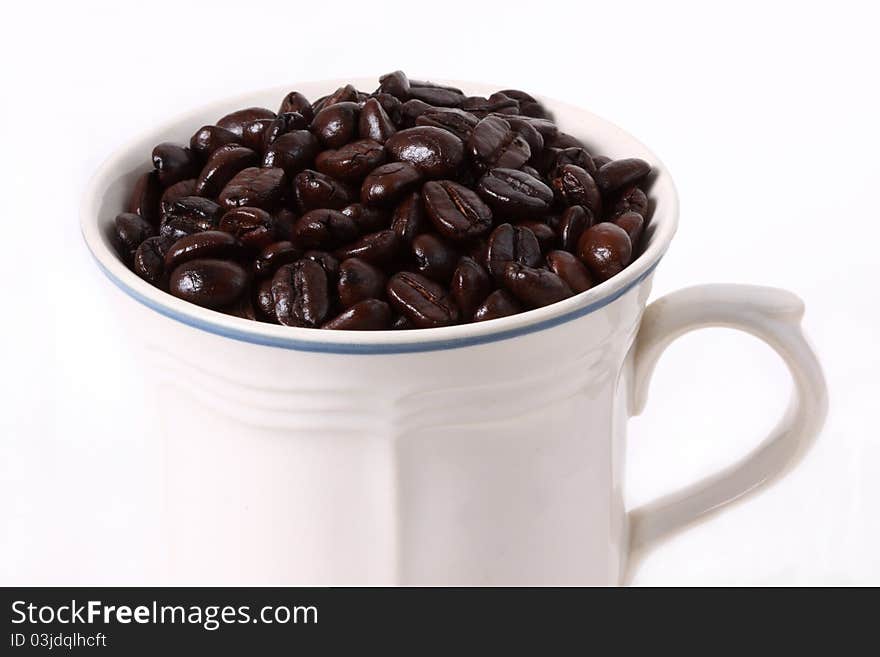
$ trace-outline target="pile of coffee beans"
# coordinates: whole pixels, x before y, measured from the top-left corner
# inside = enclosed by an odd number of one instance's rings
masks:
[[[312,102],[294,90],[284,97],[277,111],[256,107],[238,110],[196,130],[188,146],[161,142],[152,152],[153,168],[137,179],[127,210],[115,218],[115,239],[122,258],[140,277],[182,299],[236,316],[291,326],[336,329],[398,329],[438,327],[498,318],[561,301],[619,273],[635,256],[650,211],[643,184],[651,169],[647,162],[634,158],[613,160],[591,153],[580,140],[559,130],[545,108],[527,92],[506,89],[486,97],[465,95],[460,89],[410,79],[399,71],[380,77],[378,90],[368,94],[348,85]]]

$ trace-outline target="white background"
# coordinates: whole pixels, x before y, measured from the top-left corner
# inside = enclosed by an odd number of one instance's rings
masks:
[[[202,5],[154,0],[148,3],[121,2],[17,3],[4,18],[1,119],[3,340],[0,367],[0,584],[143,584],[153,533],[155,495],[149,452],[151,419],[143,413],[138,373],[129,363],[124,338],[78,232],[78,207],[82,189],[97,164],[136,132],[208,101],[243,91],[310,79],[374,76],[400,67],[414,77],[496,81],[584,106],[631,131],[662,157],[676,179],[682,202],[680,230],[655,279],[655,296],[701,282],[744,282],[789,288],[807,304],[806,326],[826,369],[832,399],[829,420],[815,447],[795,472],[767,492],[662,546],[645,560],[637,584],[880,584],[880,437],[877,430],[880,357],[877,265],[880,260],[880,105],[877,94],[878,20],[865,3],[710,3],[636,2],[438,3],[380,3],[213,2]],[[788,400],[789,376],[768,348],[742,335],[718,329],[686,337],[671,348],[659,365],[647,413],[631,423],[627,498],[634,506],[744,455],[770,429]]]

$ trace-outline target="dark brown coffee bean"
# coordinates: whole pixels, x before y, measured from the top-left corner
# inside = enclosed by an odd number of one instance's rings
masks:
[[[292,113],[297,113],[304,117],[306,121],[310,122],[314,117],[314,113],[311,104],[305,96],[296,91],[291,91],[283,98],[277,114]]]
[[[565,282],[556,274],[548,270],[535,268],[517,262],[507,263],[504,271],[503,280],[505,287],[527,307],[536,308],[552,304],[572,296],[573,292]]]
[[[217,126],[228,130],[240,138],[242,137],[245,123],[259,119],[274,119],[276,115],[270,110],[264,108],[252,107],[233,112],[226,115],[217,121]]]
[[[540,172],[536,169],[528,165],[524,165],[518,170],[529,175],[538,180],[543,182],[543,178]]]
[[[303,257],[313,261],[320,265],[324,271],[331,286],[335,285],[338,278],[340,263],[339,259],[331,253],[319,250],[310,250],[305,253]]]
[[[372,233],[388,227],[390,223],[390,217],[387,211],[377,208],[369,208],[360,203],[354,203],[343,208],[341,212],[352,219],[357,227],[360,234]]]
[[[379,91],[373,94],[373,98],[378,101],[396,129],[401,124],[402,112],[402,101],[393,95]]]
[[[398,252],[400,241],[394,231],[387,229],[366,235],[354,242],[337,250],[334,254],[341,260],[356,257],[366,261],[378,267],[384,267],[393,261]]]
[[[472,238],[488,233],[491,229],[493,215],[491,210],[476,193],[461,184],[447,180],[426,182],[422,189],[422,199],[428,215],[437,230],[444,236],[454,240],[460,240]]]
[[[192,178],[198,175],[200,168],[197,157],[190,149],[168,142],[164,142],[153,148],[152,155],[153,166],[158,173],[160,184],[164,188],[186,179]]]
[[[452,298],[462,313],[462,318],[469,320],[473,318],[477,310],[489,294],[491,290],[491,280],[485,268],[472,258],[466,256],[461,258],[452,276],[450,291]]]
[[[248,283],[247,273],[241,265],[230,261],[213,259],[196,259],[184,263],[173,270],[169,279],[169,292],[177,297],[198,305],[209,308],[218,308],[234,303],[244,292]]]
[[[139,215],[155,226],[159,220],[159,203],[162,191],[157,171],[151,170],[141,175],[136,182],[127,208],[128,212]]]
[[[510,125],[529,145],[531,155],[529,159],[539,156],[544,147],[544,139],[542,135],[532,123],[529,119],[516,116],[508,116],[504,118]]]
[[[553,191],[541,181],[522,171],[503,168],[495,168],[488,171],[478,182],[477,190],[483,200],[499,215],[522,218],[540,215],[547,212],[554,198]]]
[[[485,168],[506,168],[515,169],[526,163],[532,155],[529,145],[521,135],[513,129],[507,121],[496,116],[487,116],[478,123],[473,132],[468,143],[468,148],[476,162]]]
[[[222,217],[219,224],[219,230],[233,235],[240,240],[243,245],[255,251],[261,250],[276,240],[276,235],[272,216],[264,210],[257,207],[246,206],[232,209],[226,212]]]
[[[392,95],[402,100],[408,99],[410,88],[410,83],[407,77],[403,71],[398,70],[384,75],[379,78],[380,85],[379,90]]]
[[[554,170],[571,163],[583,169],[592,175],[594,175],[597,169],[591,156],[584,148],[576,147],[571,147],[555,151],[555,157]]]
[[[542,254],[555,248],[558,240],[556,233],[550,226],[542,221],[536,220],[525,220],[515,223],[514,228],[519,227],[528,229],[534,234],[538,241]]]
[[[208,258],[209,259],[240,260],[244,255],[244,245],[234,236],[226,232],[211,230],[184,236],[174,242],[166,253],[164,266],[166,271],[171,271],[180,265],[191,260]]]
[[[212,200],[198,196],[187,196],[176,200],[167,211],[160,226],[160,235],[178,238],[188,234],[214,229],[218,226],[222,213],[222,208]]]
[[[339,265],[337,288],[339,299],[344,307],[349,308],[366,299],[379,299],[385,297],[386,276],[381,270],[367,262],[358,258],[348,258]]]
[[[426,230],[426,220],[421,196],[418,192],[414,192],[402,200],[395,208],[392,215],[391,228],[405,245],[411,244],[415,236]]]
[[[253,266],[254,275],[259,278],[265,278],[272,275],[280,266],[292,263],[302,258],[303,254],[302,250],[295,246],[290,241],[285,240],[272,243],[264,247],[257,256],[254,261]]]
[[[585,144],[579,139],[569,134],[559,131],[554,137],[549,140],[545,140],[545,146],[549,146],[560,149],[564,149],[572,147],[586,148]]]
[[[273,144],[284,135],[294,131],[307,130],[311,121],[301,114],[297,112],[287,112],[278,115],[274,120],[272,120],[263,132],[262,138],[263,140],[259,150],[265,153],[269,148]],[[314,143],[318,144],[316,138]],[[258,149],[251,146],[254,150]]]
[[[460,105],[461,109],[471,113],[480,119],[492,113],[505,114],[512,116],[519,114],[519,105],[518,101],[502,93],[495,93],[487,98],[480,96],[470,96],[465,98]]]
[[[418,328],[430,328],[450,325],[459,322],[459,310],[443,287],[422,275],[410,272],[399,272],[392,276],[387,285],[387,293],[391,306]]]
[[[272,296],[272,278],[268,278],[260,281],[256,288],[253,302],[256,318],[260,321],[279,324],[275,314],[274,300]]]
[[[415,118],[415,126],[429,126],[444,129],[457,136],[464,143],[468,141],[479,120],[476,116],[468,112],[455,108],[431,108]]]
[[[396,132],[396,128],[382,105],[378,99],[372,98],[365,103],[361,110],[359,117],[358,131],[359,135],[362,139],[369,139],[382,144]]]
[[[611,162],[611,158],[604,156],[593,156],[594,165],[596,166],[597,170],[606,164]]]
[[[356,102],[340,102],[327,106],[317,112],[311,124],[311,129],[321,142],[325,148],[339,148],[354,139],[357,133],[360,108]]]
[[[581,236],[586,229],[593,225],[594,221],[593,213],[589,209],[579,205],[573,205],[565,210],[562,215],[557,229],[561,248],[567,251],[575,252]]]
[[[355,223],[350,217],[338,211],[330,209],[317,209],[306,212],[299,218],[293,228],[291,240],[296,246],[305,249],[329,249],[348,243],[357,238],[359,232]]]
[[[513,262],[521,263],[530,267],[537,267],[541,262],[541,249],[538,241],[533,232],[527,228],[521,227],[515,227],[507,222],[496,227],[491,234],[488,241],[487,260],[488,270],[498,281],[502,280],[507,265]]]
[[[455,174],[462,162],[464,155],[464,145],[456,135],[446,129],[430,126],[416,126],[396,133],[385,142],[385,146],[391,158],[397,161],[411,163],[428,178],[445,178]]]
[[[394,162],[377,167],[366,177],[361,187],[361,200],[364,205],[373,206],[389,207],[395,204],[402,196],[416,188],[422,182],[422,174],[416,167],[411,164],[403,162]]]
[[[582,205],[588,208],[597,216],[601,216],[601,193],[596,183],[590,174],[580,167],[568,164],[558,168],[551,182],[554,190],[560,202],[568,206],[577,205]]]
[[[400,109],[401,113],[400,128],[409,128],[414,127],[415,123],[419,116],[428,111],[436,109],[435,107],[417,99],[412,99],[403,103]]]
[[[578,256],[587,266],[592,274],[600,281],[605,281],[623,270],[630,262],[632,254],[632,244],[626,231],[615,224],[606,222],[594,225],[583,233],[578,246]]]
[[[347,144],[338,149],[329,149],[319,153],[315,161],[316,167],[320,172],[342,181],[355,183],[361,181],[372,170],[385,162],[386,154],[382,144],[369,139],[361,139]]]
[[[322,173],[308,169],[301,172],[295,176],[293,186],[298,208],[302,213],[315,209],[330,209],[339,210],[348,205],[354,200],[351,191],[341,182]]]
[[[282,208],[273,215],[273,222],[275,226],[276,237],[280,240],[290,240],[292,235],[293,228],[298,218],[294,212],[287,208]]]
[[[344,102],[352,102],[357,103],[359,99],[357,89],[350,83],[339,88],[325,99],[323,103],[324,108],[328,107],[332,105]]]
[[[142,242],[148,238],[155,236],[156,232],[155,227],[141,216],[133,213],[122,213],[116,216],[114,223],[114,240],[118,250],[123,259],[127,264],[131,265],[135,252]]]
[[[525,92],[518,90],[510,89],[506,89],[498,92],[519,102],[520,113],[527,116],[542,119],[552,119],[551,115],[542,104],[533,97]]]
[[[504,317],[520,313],[523,309],[519,301],[509,291],[499,289],[491,293],[475,311],[473,317],[475,322],[487,321]]]
[[[259,153],[263,153],[265,149],[268,132],[277,119],[277,118],[266,118],[245,122],[242,127],[243,131],[241,141],[242,145]]]
[[[281,167],[289,177],[292,177],[311,166],[320,149],[317,139],[311,132],[304,130],[294,130],[280,136],[271,144],[267,148],[262,161],[263,167]]]
[[[196,193],[201,196],[210,197],[216,197],[233,177],[246,168],[258,166],[260,162],[259,156],[255,151],[237,144],[229,144],[216,149],[209,158],[198,177],[196,184]]]
[[[608,162],[599,168],[596,175],[596,182],[603,191],[611,192],[633,184],[645,177],[651,170],[650,164],[638,158],[627,158]]]
[[[199,129],[190,139],[190,149],[205,161],[218,149],[224,145],[240,143],[241,137],[230,131],[214,125],[206,125]]]
[[[321,328],[335,330],[383,330],[389,328],[391,321],[391,313],[389,305],[383,301],[375,299],[366,299],[352,306],[333,319],[325,323]]]
[[[175,201],[185,196],[191,196],[195,195],[196,179],[188,179],[176,183],[166,188],[162,194],[159,206],[160,212],[160,219],[163,219]]]
[[[440,283],[448,284],[456,267],[459,255],[456,249],[446,242],[432,234],[421,234],[414,238],[411,246],[417,270],[422,274]]]
[[[613,208],[612,215],[615,216],[623,213],[627,211],[633,211],[638,213],[644,218],[648,216],[649,206],[646,194],[638,187],[632,186],[622,191]]]
[[[133,260],[133,270],[138,276],[155,286],[161,285],[164,275],[164,261],[167,252],[175,242],[175,238],[160,236],[146,238],[136,249]]]
[[[287,326],[316,327],[325,321],[330,307],[330,303],[327,276],[323,268],[313,260],[304,258],[294,263],[280,267],[273,276],[271,289],[276,317],[280,323]]]
[[[281,203],[288,181],[283,169],[275,167],[251,167],[241,171],[230,180],[223,189],[218,198],[219,203],[227,208],[233,208],[246,206],[259,208],[269,211],[276,209]]]
[[[613,223],[625,230],[629,236],[632,245],[634,249],[638,244],[642,235],[644,226],[644,220],[641,214],[633,211],[626,211],[618,215],[613,219]]]
[[[588,290],[593,286],[593,279],[587,267],[576,257],[567,251],[555,250],[547,254],[546,260],[550,270],[561,278],[575,294]]]
[[[457,107],[461,105],[465,97],[460,91],[445,87],[427,86],[416,87],[411,85],[408,96],[412,99],[420,100],[436,107]]]

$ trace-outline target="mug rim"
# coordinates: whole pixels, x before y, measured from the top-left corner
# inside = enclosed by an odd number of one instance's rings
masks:
[[[246,106],[254,96],[273,94],[280,98],[290,90],[308,86],[322,86],[330,91],[345,84],[354,84],[359,88],[367,88],[375,81],[363,80],[328,80],[305,82],[256,90],[216,100],[174,117],[136,136],[115,150],[98,169],[89,182],[81,206],[81,229],[85,243],[100,270],[126,295],[164,316],[194,328],[247,343],[308,352],[349,354],[386,354],[444,350],[494,342],[548,329],[591,313],[613,302],[650,276],[667,250],[676,231],[678,218],[678,196],[670,174],[660,159],[641,142],[615,124],[587,110],[552,98],[537,96],[551,111],[561,109],[586,116],[601,126],[601,133],[610,133],[649,156],[654,170],[655,208],[650,220],[653,231],[647,246],[637,258],[618,274],[586,291],[554,304],[493,320],[437,328],[370,331],[345,331],[275,325],[229,315],[187,302],[153,286],[138,276],[125,265],[99,224],[101,202],[114,178],[124,168],[119,164],[142,142],[155,143],[155,136],[191,121],[217,107],[231,105]],[[442,80],[438,82],[465,88],[502,88],[497,85],[464,81]]]

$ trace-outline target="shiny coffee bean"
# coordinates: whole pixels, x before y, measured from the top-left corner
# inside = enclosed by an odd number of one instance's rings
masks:
[[[414,238],[411,245],[413,257],[418,272],[440,283],[448,284],[456,267],[459,256],[457,249],[437,236],[430,234],[421,234]]]
[[[626,211],[614,217],[613,223],[626,231],[630,238],[631,243],[634,249],[638,244],[642,235],[644,226],[644,219],[642,215],[633,211]]]
[[[338,211],[330,209],[317,209],[306,212],[298,219],[292,230],[291,241],[297,246],[304,249],[331,249],[356,239],[359,233],[356,225],[350,217]]]
[[[324,271],[331,286],[336,284],[338,277],[340,262],[338,258],[332,254],[325,251],[317,250],[308,250],[302,258],[311,260],[319,264]]]
[[[446,129],[430,126],[416,126],[396,133],[384,143],[391,159],[401,162],[408,162],[420,170],[426,178],[443,178],[451,176],[457,171],[464,157],[464,145],[456,135]]]
[[[216,124],[219,127],[224,128],[235,134],[237,137],[241,138],[244,130],[244,124],[259,119],[274,119],[276,115],[270,110],[264,108],[252,107],[233,112],[222,117]]]
[[[438,107],[457,107],[461,105],[465,97],[460,91],[442,87],[427,86],[421,87],[410,86],[409,95],[410,99],[420,100],[433,106]]]
[[[511,128],[515,131],[528,143],[531,155],[530,159],[537,157],[544,148],[544,139],[542,135],[528,119],[515,116],[509,116],[504,119],[510,124]]]
[[[565,210],[562,215],[557,229],[561,248],[567,251],[572,252],[576,251],[579,240],[584,231],[594,224],[594,215],[589,209],[579,205],[573,205]]]
[[[294,131],[307,130],[311,121],[301,114],[297,112],[287,112],[279,114],[274,120],[272,120],[263,132],[262,138],[263,140],[259,150],[265,153],[271,145],[284,135]]]
[[[304,258],[294,263],[280,267],[273,276],[271,289],[276,319],[285,326],[316,327],[325,321],[330,308],[330,301],[327,276],[323,268],[315,261]]]
[[[395,134],[396,128],[379,100],[375,98],[370,98],[363,106],[359,115],[358,132],[359,136],[363,139],[368,139],[383,144],[390,137]]]
[[[500,318],[516,314],[522,312],[523,308],[518,299],[506,290],[499,289],[492,292],[478,307],[475,311],[473,317],[475,322],[486,321]]]
[[[542,221],[536,220],[525,220],[515,223],[514,228],[519,227],[528,229],[533,233],[538,241],[541,251],[544,253],[556,247],[558,240],[556,232],[547,224]]]
[[[302,213],[315,209],[330,209],[339,210],[348,205],[354,200],[350,191],[342,182],[319,172],[307,169],[301,172],[295,176],[293,185],[297,206]]]
[[[180,265],[191,260],[209,258],[207,259],[239,260],[243,258],[245,250],[244,245],[233,235],[226,232],[211,230],[184,236],[174,242],[166,253],[164,265],[166,271],[171,271]]]
[[[507,263],[503,276],[503,285],[527,307],[536,308],[552,304],[572,296],[572,290],[559,276],[551,271],[532,267],[517,262]]]
[[[422,190],[422,199],[428,215],[435,227],[443,236],[455,240],[474,238],[487,233],[491,230],[493,214],[491,210],[473,190],[453,181],[443,180],[424,183]]]
[[[279,323],[275,315],[275,308],[271,290],[272,288],[272,278],[268,278],[260,281],[256,288],[253,302],[256,318],[261,321],[278,324]]]
[[[415,236],[425,231],[427,227],[424,209],[421,196],[418,192],[413,192],[398,203],[393,212],[391,222],[391,228],[405,245],[411,244]]]
[[[446,290],[442,286],[422,275],[410,272],[398,272],[392,276],[387,285],[387,294],[392,308],[405,317],[417,328],[429,328],[445,326],[457,323],[459,319],[459,311]]]
[[[471,113],[480,119],[492,113],[505,113],[509,115],[515,115],[519,114],[519,102],[502,93],[494,93],[488,98],[477,96],[470,96],[465,98],[460,105],[461,109]]]
[[[496,227],[489,237],[487,255],[487,267],[490,273],[500,282],[503,278],[507,265],[514,262],[533,267],[538,267],[542,260],[540,244],[532,231],[523,227],[515,227],[507,222]]]
[[[219,224],[219,230],[230,234],[238,238],[245,247],[257,251],[263,249],[276,240],[275,228],[272,216],[266,211],[258,207],[246,206],[232,209],[226,212],[222,217]]]
[[[485,268],[472,258],[466,256],[461,258],[452,276],[450,287],[450,293],[453,300],[461,311],[462,318],[466,320],[472,319],[477,310],[489,294],[492,288],[490,277]]]
[[[159,209],[160,219],[163,219],[175,201],[185,196],[195,196],[196,179],[188,179],[176,183],[166,188],[163,192],[160,200]]]
[[[478,182],[477,189],[480,196],[492,209],[495,214],[513,217],[533,217],[547,212],[554,198],[553,191],[541,181],[522,171],[503,168],[495,168],[488,171]]]
[[[156,232],[155,227],[141,216],[133,213],[122,213],[116,216],[114,223],[114,240],[118,249],[125,259],[126,263],[130,264],[133,260],[135,252],[142,242],[148,238],[155,236]]]
[[[212,200],[198,196],[188,196],[179,199],[173,203],[164,216],[160,226],[160,234],[164,236],[170,236],[178,238],[184,235],[213,229],[218,226],[222,213],[222,208]]]
[[[290,178],[298,173],[312,166],[320,148],[317,138],[311,132],[304,130],[294,130],[280,136],[267,147],[262,160],[262,167],[281,167]]]
[[[357,134],[360,108],[356,102],[339,102],[332,105],[326,106],[316,114],[311,124],[311,129],[325,148],[339,148],[354,139]]]
[[[389,207],[393,205],[403,196],[417,187],[422,182],[422,174],[416,167],[411,164],[403,162],[394,162],[377,167],[366,177],[361,187],[361,201],[364,205],[371,206]]]
[[[377,208],[373,208],[367,207],[360,203],[355,203],[345,206],[341,211],[343,214],[351,218],[357,227],[359,234],[363,234],[375,232],[383,229],[389,226],[390,222],[390,217],[387,211]]]
[[[240,265],[232,261],[212,259],[195,259],[180,265],[172,271],[169,280],[169,292],[175,296],[200,306],[217,309],[235,302],[246,290],[248,279],[245,269]]]
[[[425,113],[436,109],[435,107],[420,100],[412,99],[403,103],[400,108],[401,114],[401,118],[399,128],[413,128],[418,117]]]
[[[597,216],[601,215],[602,200],[599,188],[590,174],[580,167],[568,164],[562,166],[557,169],[551,181],[554,190],[559,201],[567,206],[582,205],[588,208]]]
[[[415,126],[427,126],[445,129],[458,137],[464,143],[468,141],[479,120],[478,118],[468,112],[455,108],[432,108],[419,115],[415,120]]]
[[[630,262],[632,254],[632,244],[626,231],[617,225],[607,222],[594,225],[584,232],[579,242],[577,255],[587,266],[592,274],[600,281],[605,281],[623,270]]]
[[[561,149],[556,151],[555,156],[554,169],[557,169],[568,164],[573,164],[583,169],[592,175],[594,175],[597,169],[592,157],[584,148],[576,147]]]
[[[157,170],[152,170],[141,175],[136,182],[127,208],[128,212],[139,215],[152,224],[156,225],[159,220],[159,203],[162,191]]]
[[[388,229],[365,235],[356,241],[339,249],[334,254],[341,260],[354,257],[364,260],[378,267],[384,267],[390,264],[395,258],[399,249],[400,241],[394,231]]]
[[[357,103],[359,99],[357,89],[350,83],[339,88],[324,100],[323,107],[328,107],[335,104],[345,102],[353,102]]]
[[[506,168],[515,169],[526,163],[531,158],[531,151],[529,145],[521,135],[513,129],[507,121],[496,116],[487,116],[478,123],[473,132],[468,143],[468,147],[475,161],[486,168]]]
[[[604,192],[611,192],[638,182],[651,171],[651,166],[643,160],[636,158],[628,158],[611,161],[601,166],[596,173],[596,182]]]
[[[250,121],[243,124],[243,131],[241,141],[242,145],[259,153],[264,153],[268,132],[277,119],[277,117],[271,119],[267,118]]]
[[[201,196],[208,197],[216,197],[233,177],[246,168],[258,166],[260,162],[259,156],[255,151],[237,144],[227,144],[214,151],[198,176],[196,184],[196,193]]]
[[[563,280],[575,294],[588,290],[593,286],[593,279],[587,267],[570,252],[561,250],[554,250],[547,254],[546,258],[549,269]]]
[[[394,96],[380,91],[373,94],[373,98],[380,104],[395,128],[401,125],[402,111],[402,101]]]
[[[510,89],[506,89],[499,92],[510,98],[516,99],[519,103],[520,113],[527,116],[542,119],[551,119],[552,117],[539,101],[527,93],[519,90]]]
[[[134,255],[132,268],[137,275],[153,285],[158,286],[162,283],[165,271],[164,264],[166,254],[176,240],[171,237],[155,236],[146,239],[137,248]]]
[[[634,211],[641,215],[643,218],[648,216],[649,208],[647,196],[640,188],[633,186],[623,190],[614,205],[612,212],[612,217],[628,211]]]
[[[297,113],[304,117],[307,122],[311,122],[314,117],[314,113],[311,104],[305,96],[296,91],[290,91],[283,99],[278,111],[279,115],[286,113]]]
[[[381,270],[367,262],[358,258],[348,258],[339,265],[337,288],[339,300],[344,307],[349,308],[366,299],[379,299],[384,298],[387,279],[385,275]]]
[[[284,240],[271,243],[262,249],[253,262],[253,269],[254,275],[258,278],[265,278],[272,275],[280,266],[293,263],[303,257],[303,251],[299,248],[295,246],[290,241]]]
[[[200,167],[196,155],[190,149],[171,143],[165,142],[154,147],[152,154],[152,163],[158,173],[160,185],[164,188],[186,179],[192,178],[199,174]]]
[[[341,330],[380,330],[389,329],[391,322],[391,311],[389,306],[386,302],[375,299],[365,299],[347,309],[336,317],[322,325],[322,329]]]
[[[322,152],[318,155],[315,161],[316,168],[322,173],[342,181],[356,183],[362,181],[364,177],[374,169],[385,162],[386,156],[385,149],[381,143],[368,139],[361,139],[349,143],[338,149],[329,149]]]
[[[216,150],[225,145],[240,143],[241,137],[230,131],[214,125],[207,125],[199,129],[190,139],[190,149],[200,157],[204,161],[208,159]]]
[[[402,100],[408,99],[410,88],[410,83],[407,77],[403,71],[398,70],[384,75],[379,78],[379,91],[390,94]]]
[[[224,208],[233,208],[247,206],[272,211],[280,205],[289,181],[283,169],[275,167],[250,167],[239,172],[228,182],[219,195],[218,200]]]

